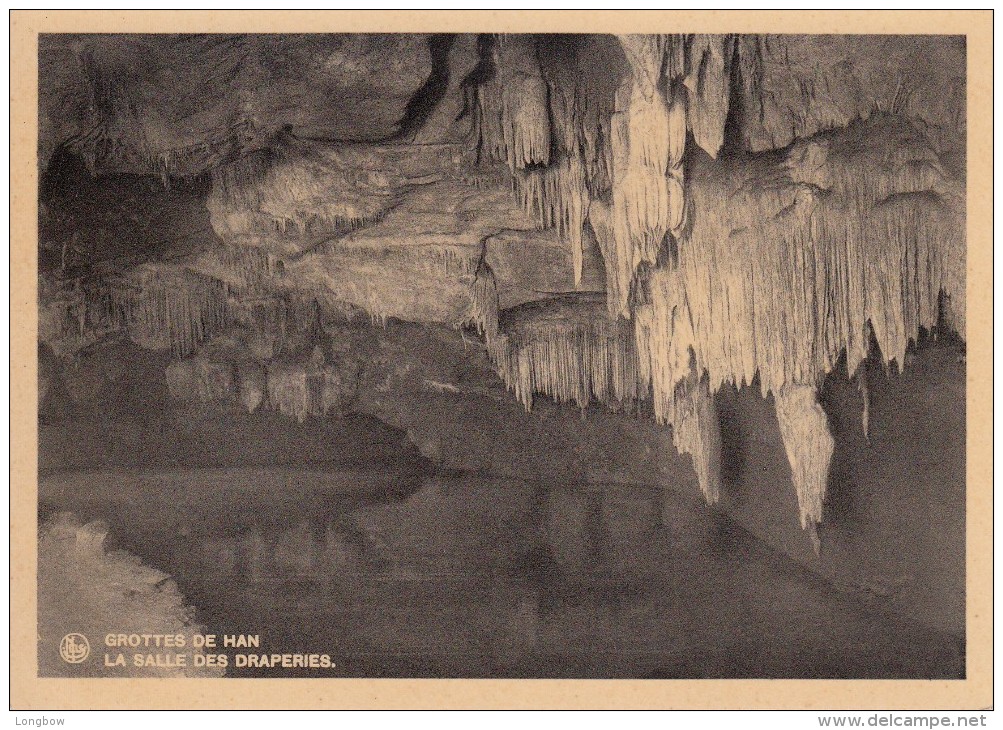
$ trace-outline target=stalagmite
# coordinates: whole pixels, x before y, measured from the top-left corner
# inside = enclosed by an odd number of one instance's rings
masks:
[[[829,431],[826,414],[818,403],[814,387],[794,384],[784,386],[774,393],[778,423],[790,465],[799,506],[801,527],[807,530],[817,553],[819,548],[816,526],[821,520],[829,468],[834,448],[834,441]]]
[[[318,346],[307,361],[274,361],[268,364],[267,375],[268,402],[271,408],[302,422],[309,416],[324,417],[333,412],[339,412],[344,408],[349,389],[343,372],[335,365],[327,364],[322,349]]]
[[[267,378],[268,401],[271,408],[293,418],[302,423],[311,412],[311,406],[307,384],[306,368],[299,364],[273,362],[268,365]]]
[[[264,399],[267,387],[266,373],[261,366],[253,362],[239,363],[237,370],[239,386],[239,395],[242,405],[246,408],[248,413],[252,413],[258,409]]]
[[[202,356],[197,356],[189,359],[172,362],[167,368],[165,374],[169,392],[175,399],[205,403],[229,399],[232,395],[232,369],[229,363],[212,361]]]

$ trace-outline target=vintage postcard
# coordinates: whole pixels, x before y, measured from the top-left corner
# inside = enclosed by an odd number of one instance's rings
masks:
[[[985,709],[992,704],[991,324],[992,12],[14,12],[11,16],[12,707],[16,709],[469,707]]]

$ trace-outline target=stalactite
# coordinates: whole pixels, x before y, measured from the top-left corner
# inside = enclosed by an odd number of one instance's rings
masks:
[[[652,393],[654,415],[657,422],[671,425],[673,429],[673,443],[679,452],[691,455],[700,486],[708,505],[717,502],[720,492],[720,428],[712,393],[705,378],[701,378],[694,366],[692,328],[681,304],[683,293],[679,287],[678,277],[671,270],[660,270],[649,281],[649,298],[659,304],[646,303],[636,307],[634,313],[635,339],[639,355],[638,372],[640,387],[644,393]]]
[[[734,36],[697,34],[692,36],[688,44],[687,73],[683,80],[688,95],[688,122],[694,136],[694,142],[715,159],[724,142],[724,129],[729,109],[731,61],[734,49]]]
[[[584,409],[592,399],[614,408],[621,408],[639,399],[636,349],[629,326],[624,321],[606,318],[603,300],[589,296],[570,296],[564,298],[537,302],[506,311],[500,326],[500,334],[489,348],[500,376],[528,410],[532,407],[534,392],[547,395],[559,402],[574,402]]]
[[[512,172],[536,165],[547,165],[550,160],[551,136],[547,95],[547,85],[541,74],[533,37],[519,35],[504,41],[496,40],[494,51],[496,75],[479,87],[477,92],[479,147],[495,160],[506,162]]]
[[[666,62],[666,53],[673,53],[673,47],[678,38],[667,34],[627,34],[618,36],[619,41],[633,73],[635,79],[645,95],[656,89],[661,79],[663,68]],[[678,56],[673,55],[670,64]]]
[[[504,130],[501,100],[501,82],[496,77],[479,86],[477,90],[477,124],[478,148],[485,157],[496,162],[508,162],[508,152],[505,146],[506,135]]]
[[[228,321],[228,305],[225,285],[218,280],[186,270],[147,269],[134,278],[107,282],[107,298],[101,306],[114,312],[133,337],[154,346],[169,348],[175,357],[184,357],[193,353],[201,342],[224,329]]]
[[[679,235],[685,223],[686,199],[683,168],[686,138],[686,105],[684,88],[670,81],[684,70],[685,64],[679,54],[685,39],[674,36],[620,36],[620,41],[632,69],[632,76],[621,83],[610,123],[610,142],[612,199],[610,208],[600,207],[592,224],[602,247],[607,272],[610,314],[630,317],[628,302],[629,285],[641,263],[657,264],[667,234]],[[668,99],[661,89],[663,67],[669,72]]]
[[[680,171],[685,153],[685,149],[687,122],[687,106],[686,95],[677,90],[672,93],[668,107],[667,129],[669,142],[667,168],[669,174]]]
[[[710,394],[725,384],[751,384],[758,375],[764,395],[772,392],[785,412],[781,417],[805,526],[810,532],[820,517],[831,444],[824,415],[814,399],[815,388],[846,352],[848,376],[853,377],[869,353],[872,333],[885,360],[903,363],[909,342],[938,323],[938,295],[956,284],[948,271],[952,257],[964,257],[964,229],[950,182],[930,157],[928,147],[905,126],[892,120],[877,120],[840,134],[847,138],[797,144],[779,165],[766,160],[747,160],[697,168],[691,180],[694,222],[680,242],[677,266],[652,270],[645,279],[645,299],[633,311],[642,385],[651,384],[656,420],[675,424],[678,414],[678,388],[696,373],[706,377]]]
[[[564,157],[547,167],[528,170],[516,174],[513,178],[516,195],[523,209],[532,214],[542,228],[554,228],[571,246],[575,286],[580,286],[584,257],[583,229],[588,211],[588,202],[585,184],[585,171],[577,157]]]
[[[638,83],[629,83],[629,90],[621,96],[629,96],[629,101],[620,103],[611,123],[613,159],[613,234],[632,272],[641,261],[655,263],[664,237],[673,225],[670,208],[668,181],[666,173],[670,153],[669,126],[669,107],[658,88],[652,88],[647,96]],[[681,133],[685,140],[685,127]]]
[[[639,359],[639,378],[642,388],[652,392],[654,416],[657,422],[665,424],[672,423],[677,414],[676,397],[679,385],[694,377],[694,373],[700,373],[692,351],[695,340],[684,302],[685,295],[675,271],[659,270],[653,273],[649,281],[651,304],[639,305],[634,312],[634,331]]]
[[[902,363],[908,343],[920,329],[937,325],[939,292],[953,284],[946,274],[947,261],[964,251],[963,225],[939,189],[948,183],[911,163],[926,153],[920,147],[910,161],[908,136],[899,135],[897,158],[873,161],[866,147],[833,144],[816,184],[804,181],[787,167],[771,168],[743,161],[722,169],[702,170],[691,189],[696,220],[680,245],[678,270],[654,272],[650,278],[653,323],[662,340],[652,351],[656,361],[682,341],[694,351],[698,368],[708,370],[712,392],[726,383],[750,383],[758,372],[764,394],[790,383],[814,383],[830,371],[845,349],[851,378],[868,354],[870,326],[886,360]],[[667,393],[687,371],[676,369],[668,381],[654,385]]]
[[[498,337],[499,319],[499,301],[496,285],[496,280],[492,270],[486,262],[482,261],[477,271],[472,289],[471,304],[467,319],[487,341],[490,347]]]
[[[555,228],[571,248],[574,279],[580,285],[584,258],[583,229],[588,213],[590,191],[608,190],[610,183],[610,115],[613,109],[613,94],[603,91],[585,57],[570,62],[563,56],[541,68],[533,39],[513,37],[498,42],[495,52],[495,76],[478,87],[477,100],[480,128],[478,144],[483,157],[508,163],[518,204],[544,228]],[[506,115],[505,101],[516,98],[528,109],[532,109],[533,128],[541,136],[539,145],[542,152],[544,129],[549,133],[547,154],[537,154],[530,164],[520,152],[528,143],[513,147],[526,123],[512,124],[512,114]],[[522,93],[528,78],[533,80],[532,93]],[[681,137],[685,139],[684,120]]]
[[[774,393],[777,416],[783,441],[790,465],[800,511],[800,526],[808,532],[817,554],[819,547],[816,526],[821,520],[829,468],[834,448],[834,441],[829,431],[826,414],[818,403],[814,387],[790,384],[783,387]]]
[[[598,178],[607,177],[612,191],[610,209],[598,211],[593,227],[602,243],[607,274],[610,313],[630,317],[628,299],[631,282],[641,263],[655,264],[661,255],[667,233],[679,239],[686,224],[687,196],[683,164],[688,127],[694,130],[698,143],[714,157],[722,145],[730,91],[730,66],[734,40],[732,36],[624,35],[618,38],[632,72],[621,82],[613,108],[607,111],[608,123],[593,123],[587,109],[590,95],[581,93],[575,82],[557,75],[551,79],[551,111],[555,140],[583,164],[585,187],[592,200],[606,202],[604,186],[595,184]],[[571,239],[574,254],[578,253],[579,238]],[[590,206],[589,199],[583,199],[585,212]]]
[[[561,56],[557,62],[552,61],[544,70],[548,85],[553,148],[560,154],[577,160],[583,168],[586,189],[592,191],[608,190],[610,186],[609,175],[609,121],[614,109],[615,94],[602,87],[610,82],[599,80],[594,72],[594,58],[583,55],[573,62]]]
[[[678,387],[673,402],[673,412],[671,419],[674,445],[679,452],[690,454],[700,487],[708,504],[714,504],[719,500],[721,477],[720,471],[721,455],[721,440],[719,420],[713,397],[708,388],[705,380],[698,380],[694,375]]]
[[[519,74],[507,80],[502,93],[503,128],[509,164],[514,169],[549,163],[550,149],[550,127],[547,112],[547,86],[539,75]]]
[[[850,378],[868,355],[872,332],[886,361],[902,363],[911,338],[936,325],[940,314],[963,329],[964,276],[963,193],[942,167],[924,135],[905,122],[874,113],[870,121],[795,144],[780,158],[731,159],[713,166],[696,160],[694,179],[683,179],[687,127],[712,158],[722,147],[735,57],[739,60],[745,90],[758,88],[757,55],[765,52],[759,41],[723,36],[621,37],[632,74],[621,83],[604,140],[602,126],[582,125],[575,83],[549,75],[553,139],[560,154],[549,168],[524,172],[514,183],[522,204],[546,225],[574,222],[580,208],[598,241],[606,269],[608,314],[632,318],[637,351],[637,393],[652,393],[656,420],[673,424],[677,448],[692,455],[707,500],[717,498],[720,439],[711,397],[724,383],[749,384],[758,376],[764,395],[794,386],[813,389],[845,353]],[[582,346],[559,327],[527,340],[505,325],[488,343],[504,379],[528,407],[534,391],[581,403],[591,398],[580,374]],[[807,530],[813,531],[824,491],[827,430],[811,409],[819,433],[810,434],[815,454],[790,453]],[[605,160],[612,189],[592,188],[595,160]],[[561,178],[566,158],[581,161],[582,174]],[[579,208],[576,195],[581,177],[588,195]],[[671,255],[662,249],[668,235],[673,237]]]
[[[613,213],[612,206],[603,199],[591,199],[589,206],[588,221],[595,235],[604,263],[606,274],[607,309],[610,316],[626,316],[630,314],[627,304],[634,268],[630,263],[632,259],[631,251],[622,236],[617,237],[614,231]]]
[[[508,163],[517,203],[544,228],[555,228],[571,248],[574,281],[580,285],[584,258],[583,229],[588,211],[588,190],[608,178],[608,164],[602,128],[608,125],[608,111],[581,80],[585,72],[560,71],[556,77],[552,67],[546,81],[542,75],[533,40],[510,38],[495,49],[497,76],[478,88],[478,112],[481,119],[479,145],[486,157]],[[539,150],[529,155],[525,150]]]
[[[552,139],[552,147],[559,152],[577,157],[584,163],[582,155],[578,154],[584,145],[585,120],[581,118],[585,99],[580,97],[584,92],[573,73],[574,63],[560,63],[556,69],[550,68],[544,70],[548,86],[548,100]]]
[[[687,128],[712,158],[722,147],[732,83],[732,59],[738,57],[745,89],[757,89],[756,55],[765,52],[759,41],[700,35],[620,38],[631,68],[607,117],[594,124],[584,111],[590,102],[575,79],[547,74],[551,160],[529,164],[525,153],[534,143],[516,135],[512,96],[506,96],[504,63],[494,83],[480,88],[481,152],[508,164],[519,201],[544,227],[554,227],[571,240],[578,276],[582,223],[587,220],[598,239],[607,271],[608,313],[633,318],[637,383],[619,390],[652,395],[658,422],[673,424],[676,447],[692,456],[706,498],[718,497],[720,438],[711,396],[723,383],[750,383],[758,376],[764,393],[774,393],[790,411],[798,404],[783,388],[813,388],[846,351],[850,376],[868,354],[871,329],[886,359],[902,363],[910,338],[936,321],[940,291],[963,302],[963,240],[958,247],[957,192],[920,138],[892,125],[890,132],[873,125],[795,144],[777,166],[765,158],[726,162],[719,174],[688,181],[683,174]],[[507,313],[498,329],[497,296],[490,271],[477,271],[470,319],[487,338],[489,353],[517,397],[529,408],[534,391],[582,405],[611,391],[601,375],[612,361],[629,370],[630,355],[611,355],[619,346],[595,354],[598,342],[609,342],[605,332],[553,322],[533,329]],[[815,453],[790,452],[806,529],[812,531],[824,491],[825,425],[811,409],[819,430],[809,440]],[[667,235],[673,238],[670,261],[663,256]]]

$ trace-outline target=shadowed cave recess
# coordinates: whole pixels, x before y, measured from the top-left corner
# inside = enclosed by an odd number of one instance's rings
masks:
[[[332,670],[227,668],[226,676],[605,677],[963,677],[965,672],[965,39],[931,36],[306,34],[302,35],[42,35],[39,50],[39,661],[42,674],[126,674],[137,669],[61,663],[51,649],[67,631],[260,634],[263,652],[329,653]]]

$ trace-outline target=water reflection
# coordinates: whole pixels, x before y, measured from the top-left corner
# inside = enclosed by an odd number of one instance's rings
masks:
[[[910,625],[841,593],[703,507],[667,498],[659,489],[623,484],[544,484],[466,474],[432,476],[399,469],[312,470],[289,468],[231,468],[164,472],[110,471],[45,475],[40,484],[41,511],[72,510],[84,519],[105,518],[121,546],[171,574],[210,632],[261,634],[262,652],[331,654],[337,664],[333,676],[482,676],[625,677],[801,676],[806,677],[959,676],[964,668],[962,649],[954,638]],[[276,676],[275,671],[230,667],[230,676]],[[317,676],[316,671],[289,669],[287,676]]]

